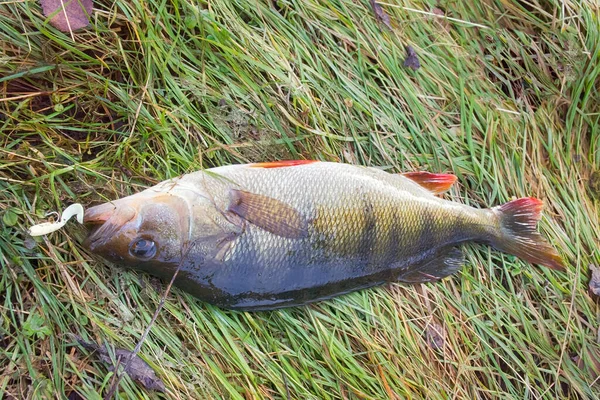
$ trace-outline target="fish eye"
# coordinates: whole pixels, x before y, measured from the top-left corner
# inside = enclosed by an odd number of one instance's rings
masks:
[[[132,241],[129,247],[129,253],[134,257],[147,260],[153,258],[156,254],[157,250],[155,242],[149,239],[139,238],[133,241]]]

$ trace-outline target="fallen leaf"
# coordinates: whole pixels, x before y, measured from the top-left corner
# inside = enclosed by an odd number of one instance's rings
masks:
[[[576,364],[579,369],[586,370],[589,374],[600,375],[600,354],[597,349],[588,347],[586,348],[582,348],[580,354],[570,358]]]
[[[449,30],[450,26],[449,21],[445,18],[437,18],[436,16],[435,20],[447,31]],[[445,15],[444,11],[439,8],[435,7],[434,6],[431,10],[431,12],[435,15],[441,17],[445,17]]]
[[[589,178],[588,185],[588,187],[590,191],[594,197],[600,198],[600,170],[595,170],[597,171],[592,172]]]
[[[413,47],[411,46],[406,46],[407,56],[404,63],[404,67],[410,68],[416,71],[416,70],[420,68],[420,63],[416,53]]]
[[[446,333],[445,329],[440,325],[434,322],[432,322],[427,325],[426,330],[426,342],[432,349],[437,350],[443,350],[445,345]]]
[[[89,23],[89,15],[91,15],[93,4],[93,0],[40,0],[44,16],[50,17],[50,23],[58,29],[64,32],[71,32],[86,27]]]
[[[440,8],[434,7],[431,10],[433,14],[440,16],[444,16],[445,14]]]
[[[600,268],[599,268],[592,264],[590,264],[589,268],[591,272],[591,277],[589,283],[589,289],[591,293],[597,296],[600,296]]]
[[[125,372],[134,380],[142,384],[146,389],[165,392],[166,388],[163,382],[156,375],[153,369],[142,359],[137,355],[131,359],[133,352],[125,349],[115,348],[114,355],[120,366],[125,367]],[[94,351],[98,354],[101,361],[111,364],[113,364],[109,351],[105,348],[94,343],[86,342],[81,337],[76,337],[76,340],[86,349]]]
[[[85,400],[85,398],[81,396],[78,392],[74,391],[73,391],[69,393],[67,397],[68,400]]]
[[[388,29],[392,30],[392,27],[391,22],[389,16],[381,6],[374,0],[370,0],[370,2],[376,18],[378,22],[383,23]]]
[[[29,250],[30,250],[34,249],[37,245],[37,242],[31,236],[27,235],[24,240],[23,243],[24,247]]]

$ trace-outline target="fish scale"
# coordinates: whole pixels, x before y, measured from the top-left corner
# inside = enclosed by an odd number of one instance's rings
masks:
[[[436,197],[457,179],[453,175],[424,173],[392,174],[372,168],[322,162],[293,161],[289,162],[226,166],[197,172],[164,182],[135,195],[89,209],[85,222],[104,225],[93,230],[87,242],[91,250],[117,262],[165,277],[179,265],[181,270],[175,284],[204,300],[222,307],[249,310],[269,309],[303,304],[390,281],[422,282],[438,280],[457,271],[465,259],[455,246],[466,241],[482,241],[531,261],[558,268],[563,265],[557,253],[535,230],[542,203],[534,199],[520,199],[492,209],[478,209]],[[161,223],[154,221],[160,215]]]

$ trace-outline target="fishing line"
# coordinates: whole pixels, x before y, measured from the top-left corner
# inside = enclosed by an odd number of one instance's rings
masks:
[[[160,312],[163,308],[167,297],[178,274],[183,263],[187,257],[191,247],[189,242],[185,242],[180,261],[169,283],[166,288],[154,313],[148,325],[124,366],[123,370],[127,371],[131,363],[140,351],[142,346],[155,322]],[[107,393],[104,397],[104,400],[110,400],[115,394],[124,375],[118,371],[118,367],[121,360],[119,357],[115,371],[115,375]]]

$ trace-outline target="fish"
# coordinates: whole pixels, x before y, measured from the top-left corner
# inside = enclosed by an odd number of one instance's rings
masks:
[[[389,282],[421,283],[437,281],[458,272],[466,261],[459,245],[468,242],[479,242],[532,263],[558,270],[564,270],[564,263],[558,251],[536,230],[543,206],[542,201],[530,197],[517,199],[496,207],[480,209],[440,197],[458,180],[454,174],[423,172],[389,173],[378,168],[309,160],[294,160],[231,165],[201,170],[162,182],[133,195],[91,207],[85,212],[84,221],[91,229],[84,244],[90,251],[113,263],[143,271],[169,281],[178,270],[174,285],[200,299],[222,308],[247,311],[267,310],[303,305]]]

